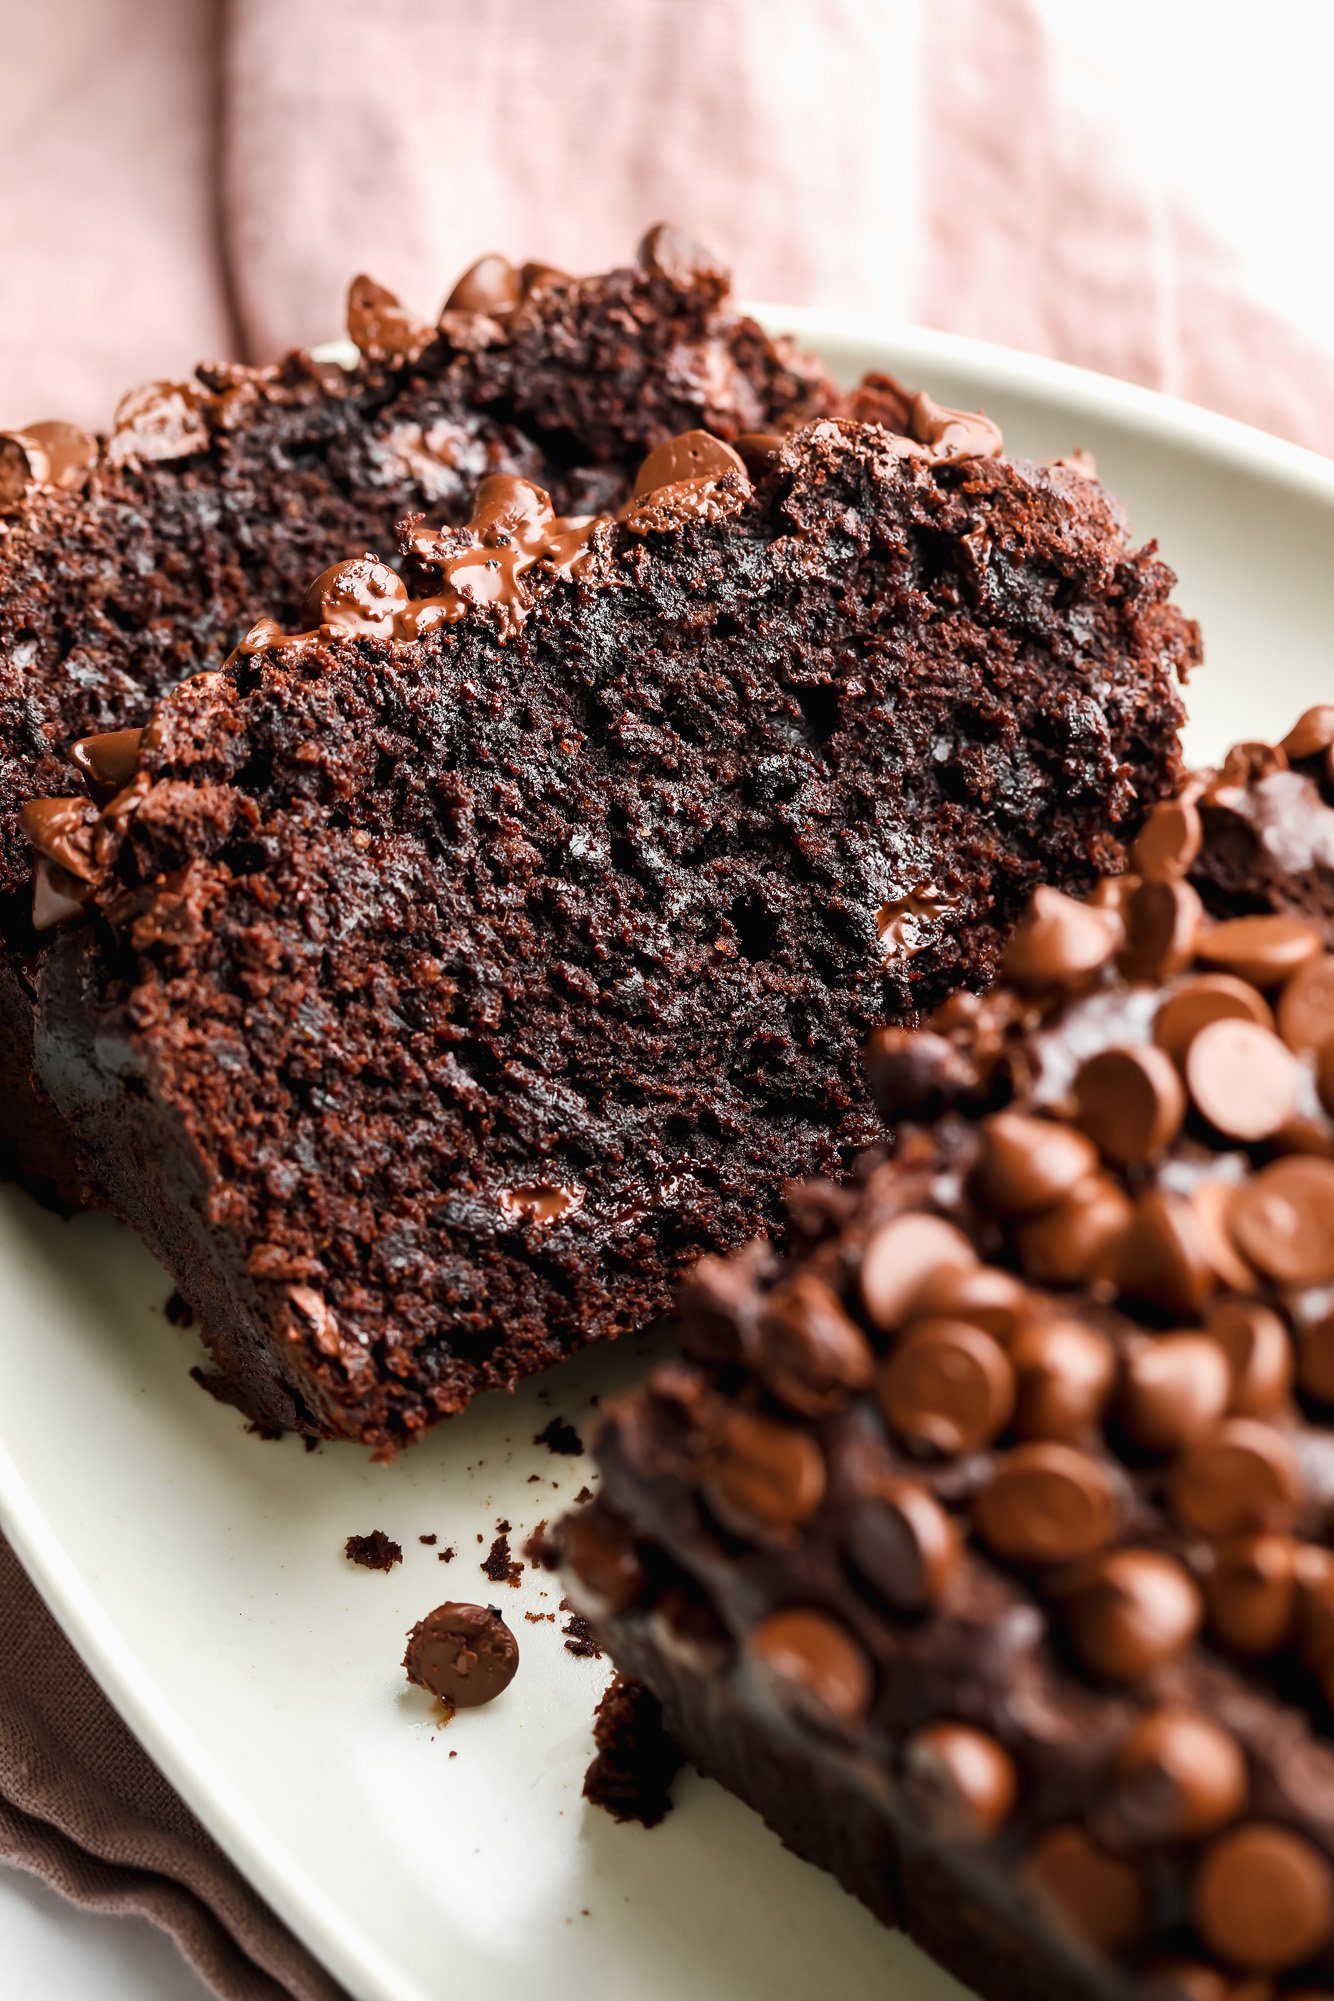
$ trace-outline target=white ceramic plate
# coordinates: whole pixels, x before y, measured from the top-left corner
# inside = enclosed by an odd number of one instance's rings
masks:
[[[609,1669],[565,1652],[559,1623],[522,1617],[558,1611],[551,1582],[526,1571],[519,1589],[490,1587],[478,1567],[503,1516],[516,1552],[534,1523],[570,1502],[589,1467],[532,1443],[553,1412],[584,1424],[590,1397],[642,1372],[645,1343],[586,1359],[509,1399],[491,1399],[388,1468],[349,1449],[260,1442],[189,1380],[197,1344],[162,1318],[169,1283],[127,1234],[103,1218],[61,1223],[5,1189],[0,1207],[0,1521],[70,1636],[133,1728],[232,1857],[359,2001],[432,2001],[447,1990],[570,2001],[591,1991],[669,2001],[688,1993],[753,2001],[806,2001],[836,1977],[848,2000],[942,2001],[960,1991],[819,1874],[794,1860],[744,1807],[692,1774],[679,1783],[677,1810],[654,1832],[618,1827],[580,1801],[593,1707]],[[1082,443],[1127,504],[1138,536],[1156,535],[1181,577],[1180,599],[1205,625],[1210,662],[1193,692],[1192,752],[1207,757],[1236,735],[1280,733],[1308,702],[1334,696],[1328,596],[1334,537],[1334,465],[1146,392],[963,341],[916,333],[888,341],[858,327],[774,311],[845,374],[888,366],[947,402],[992,410],[1014,450],[1051,456]],[[497,1598],[521,1637],[524,1665],[504,1699],[443,1729],[398,1668],[406,1628],[444,1597]],[[404,1544],[405,1562],[388,1576],[353,1569],[341,1555],[345,1537],[380,1527]],[[417,1538],[429,1532],[459,1551],[448,1566]]]

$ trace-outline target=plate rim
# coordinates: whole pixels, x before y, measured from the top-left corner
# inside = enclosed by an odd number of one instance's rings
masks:
[[[293,1861],[168,1702],[164,1701],[38,1504],[0,1436],[0,1526],[50,1612],[112,1705],[230,1861],[327,1971],[360,2001],[434,2001],[411,1975],[388,1961],[354,1915],[334,1905],[312,1874]],[[1233,419],[1134,383],[970,337],[819,309],[753,304],[745,308],[775,332],[789,333],[834,363],[841,348],[879,349],[888,365],[929,376],[932,368],[957,366],[993,383],[998,390],[1030,395],[1074,417],[1086,413],[1173,448],[1187,448],[1254,477],[1266,478],[1334,511],[1334,460]],[[314,351],[321,359],[344,360],[349,344],[335,340]]]

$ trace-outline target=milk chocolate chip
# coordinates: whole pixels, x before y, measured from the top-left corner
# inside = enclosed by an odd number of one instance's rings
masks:
[[[885,1332],[893,1331],[909,1313],[926,1283],[943,1271],[969,1268],[977,1263],[976,1253],[959,1228],[934,1215],[905,1214],[889,1220],[872,1233],[863,1251],[860,1280],[863,1303],[873,1324]]]
[[[889,1427],[909,1446],[951,1456],[979,1449],[993,1439],[1007,1422],[1014,1404],[1014,1375],[1003,1348],[993,1337],[964,1322],[935,1320],[917,1323],[882,1366],[877,1381],[877,1397]]]
[[[866,1714],[874,1687],[869,1660],[848,1633],[821,1613],[797,1607],[772,1614],[749,1634],[745,1647],[750,1658],[777,1680],[790,1700],[841,1725],[854,1725]]]
[[[1300,1079],[1297,1063],[1283,1042],[1269,1029],[1251,1021],[1218,1019],[1201,1029],[1191,1043],[1184,1059],[1186,1080],[1196,1108],[1218,1132],[1230,1138],[1253,1143],[1275,1134],[1296,1110]]]
[[[1327,1859],[1309,1840],[1282,1826],[1255,1822],[1220,1836],[1209,1848],[1196,1875],[1192,1895],[1195,1923],[1205,1943],[1225,1960],[1250,1970],[1275,1972],[1296,1966],[1313,1956],[1328,1939],[1334,1914],[1334,1877]]]
[[[913,1807],[936,1833],[950,1840],[978,1839],[993,1835],[1011,1815],[1017,1794],[1017,1775],[1013,1759],[995,1737],[960,1722],[936,1722],[917,1731],[904,1746],[904,1783]]]
[[[469,1603],[448,1602],[436,1608],[411,1630],[403,1663],[409,1679],[455,1709],[481,1706],[501,1694],[512,1680],[519,1664],[519,1644],[496,1608]]]
[[[1134,1865],[1097,1847],[1082,1827],[1071,1824],[1055,1827],[1040,1837],[1029,1855],[1025,1871],[1028,1882],[1051,1903],[1070,1930],[1095,1950],[1112,1951],[1131,1945],[1140,1935],[1146,1922],[1146,1901],[1142,1883]]]
[[[1243,1537],[1225,1544],[1216,1551],[1214,1565],[1204,1581],[1210,1627],[1223,1645],[1238,1653],[1257,1657],[1267,1655],[1286,1643],[1294,1627],[1298,1609],[1297,1545],[1288,1537],[1272,1535]]]
[[[1229,974],[1203,974],[1186,982],[1167,997],[1157,1011],[1153,1030],[1155,1042],[1177,1062],[1182,1064],[1195,1037],[1213,1022],[1223,1020],[1250,1022],[1263,1028],[1273,1028],[1273,1016],[1262,995],[1251,985]]]
[[[1227,1410],[1232,1384],[1231,1370],[1221,1345],[1204,1334],[1185,1333],[1145,1339],[1127,1353],[1119,1402],[1120,1415],[1130,1437],[1149,1452],[1174,1452],[1213,1431]]]
[[[957,1567],[960,1551],[959,1533],[952,1519],[925,1488],[908,1479],[888,1478],[855,1504],[848,1521],[847,1547],[850,1560],[875,1591],[896,1609],[917,1613],[940,1598]]]
[[[1084,1061],[1073,1080],[1076,1117],[1107,1159],[1122,1166],[1147,1162],[1169,1145],[1180,1128],[1186,1102],[1180,1079],[1171,1059],[1157,1047],[1107,1048]]]
[[[810,1271],[798,1271],[775,1286],[767,1297],[760,1321],[759,1374],[773,1395],[794,1410],[810,1418],[833,1413],[870,1382],[874,1364],[869,1344],[829,1286]]]
[[[997,1459],[990,1484],[980,1492],[974,1504],[974,1518],[981,1536],[1002,1556],[1020,1563],[1052,1564],[1071,1561],[1101,1548],[1115,1531],[1117,1512],[1115,1493],[1102,1465],[1088,1454],[1059,1442],[1021,1444]]]
[[[1150,1549],[1120,1548],[1094,1559],[1079,1573],[1063,1594],[1064,1617],[1071,1640],[1084,1665],[1103,1678],[1117,1682],[1136,1679],[1180,1655],[1192,1642],[1203,1617],[1200,1594],[1189,1574],[1174,1558]]]
[[[1302,1481],[1294,1454],[1284,1437],[1273,1427],[1250,1418],[1234,1418],[1221,1423],[1212,1433],[1191,1443],[1175,1465],[1169,1486],[1173,1514],[1188,1528],[1213,1539],[1285,1530],[1291,1526],[1302,1498]]]
[[[1079,986],[1108,961],[1119,943],[1120,926],[1113,914],[1080,902],[1044,885],[1036,890],[1007,947],[1003,964],[1003,977],[1025,990]]]
[[[1254,1266],[1281,1284],[1303,1286],[1320,1284],[1334,1278],[1334,1162],[1311,1157],[1288,1157],[1271,1162],[1239,1187],[1229,1209],[1231,1228],[1243,1253]]]
[[[1246,1761],[1234,1737],[1207,1716],[1180,1706],[1163,1706],[1140,1717],[1124,1739],[1113,1769],[1111,1811],[1117,1825],[1136,1842],[1194,1839],[1213,1833],[1241,1811],[1247,1798]]]
[[[1013,1428],[1025,1439],[1078,1439],[1097,1424],[1114,1382],[1116,1370],[1114,1354],[1109,1340],[1083,1321],[1054,1317],[1026,1321],[1016,1332],[1008,1347],[1017,1385]]]
[[[981,1145],[976,1175],[979,1192],[992,1210],[1002,1216],[1024,1216],[1049,1208],[1066,1197],[1099,1168],[1096,1146],[1085,1135],[1062,1122],[1001,1111],[982,1122]]]
[[[1121,971],[1130,980],[1153,982],[1166,980],[1181,972],[1190,961],[1204,921],[1201,900],[1189,884],[1172,878],[1142,882],[1126,901],[1123,913],[1125,935],[1118,960]]]
[[[706,1469],[703,1485],[706,1497],[721,1521],[741,1533],[785,1538],[817,1509],[825,1489],[825,1466],[818,1445],[808,1432],[737,1409],[729,1414],[723,1437]]]

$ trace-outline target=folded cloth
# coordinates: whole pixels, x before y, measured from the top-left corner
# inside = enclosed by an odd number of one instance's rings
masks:
[[[0,1611],[7,1639],[0,1655],[0,1860],[26,1869],[88,1909],[144,1916],[171,1934],[191,1966],[227,2001],[344,2001],[342,1989],[322,1970],[223,1854],[100,1692],[34,1589],[9,1545],[0,1539]]]
[[[200,355],[265,357],[336,331],[346,277],[361,266],[426,310],[482,248],[589,270],[625,258],[646,222],[667,215],[734,261],[745,294],[944,327],[1082,363],[1183,395],[1334,454],[1334,328],[1318,234],[1332,154],[1323,98],[1334,51],[1334,12],[1269,0],[1266,39],[1199,33],[1199,9],[1128,0],[1114,13],[1026,0],[596,0],[202,0],[52,0],[7,10],[0,250],[7,304],[0,320],[0,427],[52,415],[104,425],[120,390],[141,377],[180,374]],[[233,1869],[96,1690],[7,1549],[0,1545],[0,1599],[10,1640],[0,1670],[0,1855],[96,1908],[140,1912],[172,1932],[198,1971],[225,1997],[331,1997],[338,1991]]]

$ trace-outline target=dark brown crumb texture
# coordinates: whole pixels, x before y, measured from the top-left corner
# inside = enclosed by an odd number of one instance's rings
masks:
[[[33,837],[77,868],[93,920],[64,934],[46,960],[38,1063],[112,1197],[198,1304],[226,1393],[266,1420],[391,1448],[471,1397],[653,1317],[688,1257],[766,1226],[785,1177],[836,1166],[875,1126],[857,1074],[866,1031],[992,973],[1005,930],[1035,880],[1080,888],[1120,862],[1146,804],[1177,781],[1178,672],[1195,657],[1195,632],[1168,603],[1170,572],[1128,543],[1120,516],[1097,484],[1064,469],[989,457],[936,457],[873,426],[821,422],[768,449],[752,482],[722,446],[724,470],[641,494],[628,517],[589,528],[573,576],[534,561],[504,601],[437,597],[398,613],[376,566],[352,565],[324,584],[314,616],[343,619],[349,591],[369,609],[288,642],[266,627],[226,671],[187,682],[159,707],[131,783],[101,814],[50,807]],[[506,508],[543,517],[532,489],[512,482],[484,499],[485,526],[415,543],[448,577],[485,557]],[[372,619],[436,616],[450,616],[418,639],[385,637]]]
[[[662,227],[645,238],[637,265],[585,280],[492,259],[461,281],[436,326],[417,326],[383,289],[358,279],[349,298],[349,330],[362,355],[352,371],[297,352],[266,368],[203,365],[187,383],[155,383],[124,398],[106,438],[75,437],[59,456],[41,447],[46,426],[0,437],[0,1072],[4,1101],[1,1167],[22,1172],[43,1192],[77,1202],[91,1195],[66,1135],[30,1090],[32,993],[39,942],[30,929],[29,858],[15,821],[22,800],[64,788],[66,747],[81,735],[141,723],[154,700],[186,675],[220,662],[261,611],[294,624],[309,580],[332,560],[369,548],[393,561],[397,520],[422,510],[435,522],[463,519],[481,476],[506,470],[537,479],[572,513],[619,505],[643,454],[666,437],[702,423],[723,437],[783,426],[832,406],[835,392],[819,367],[733,310],[727,276],[707,254]]]
[[[351,1562],[361,1567],[387,1572],[403,1560],[402,1546],[382,1531],[377,1530],[363,1535],[351,1535],[346,1540],[344,1553]]]
[[[594,1726],[595,1754],[582,1784],[584,1797],[622,1822],[633,1822],[650,1829],[660,1823],[672,1807],[671,1788],[684,1759],[664,1727],[660,1703],[644,1686],[619,1676],[614,1677],[596,1707]]]

